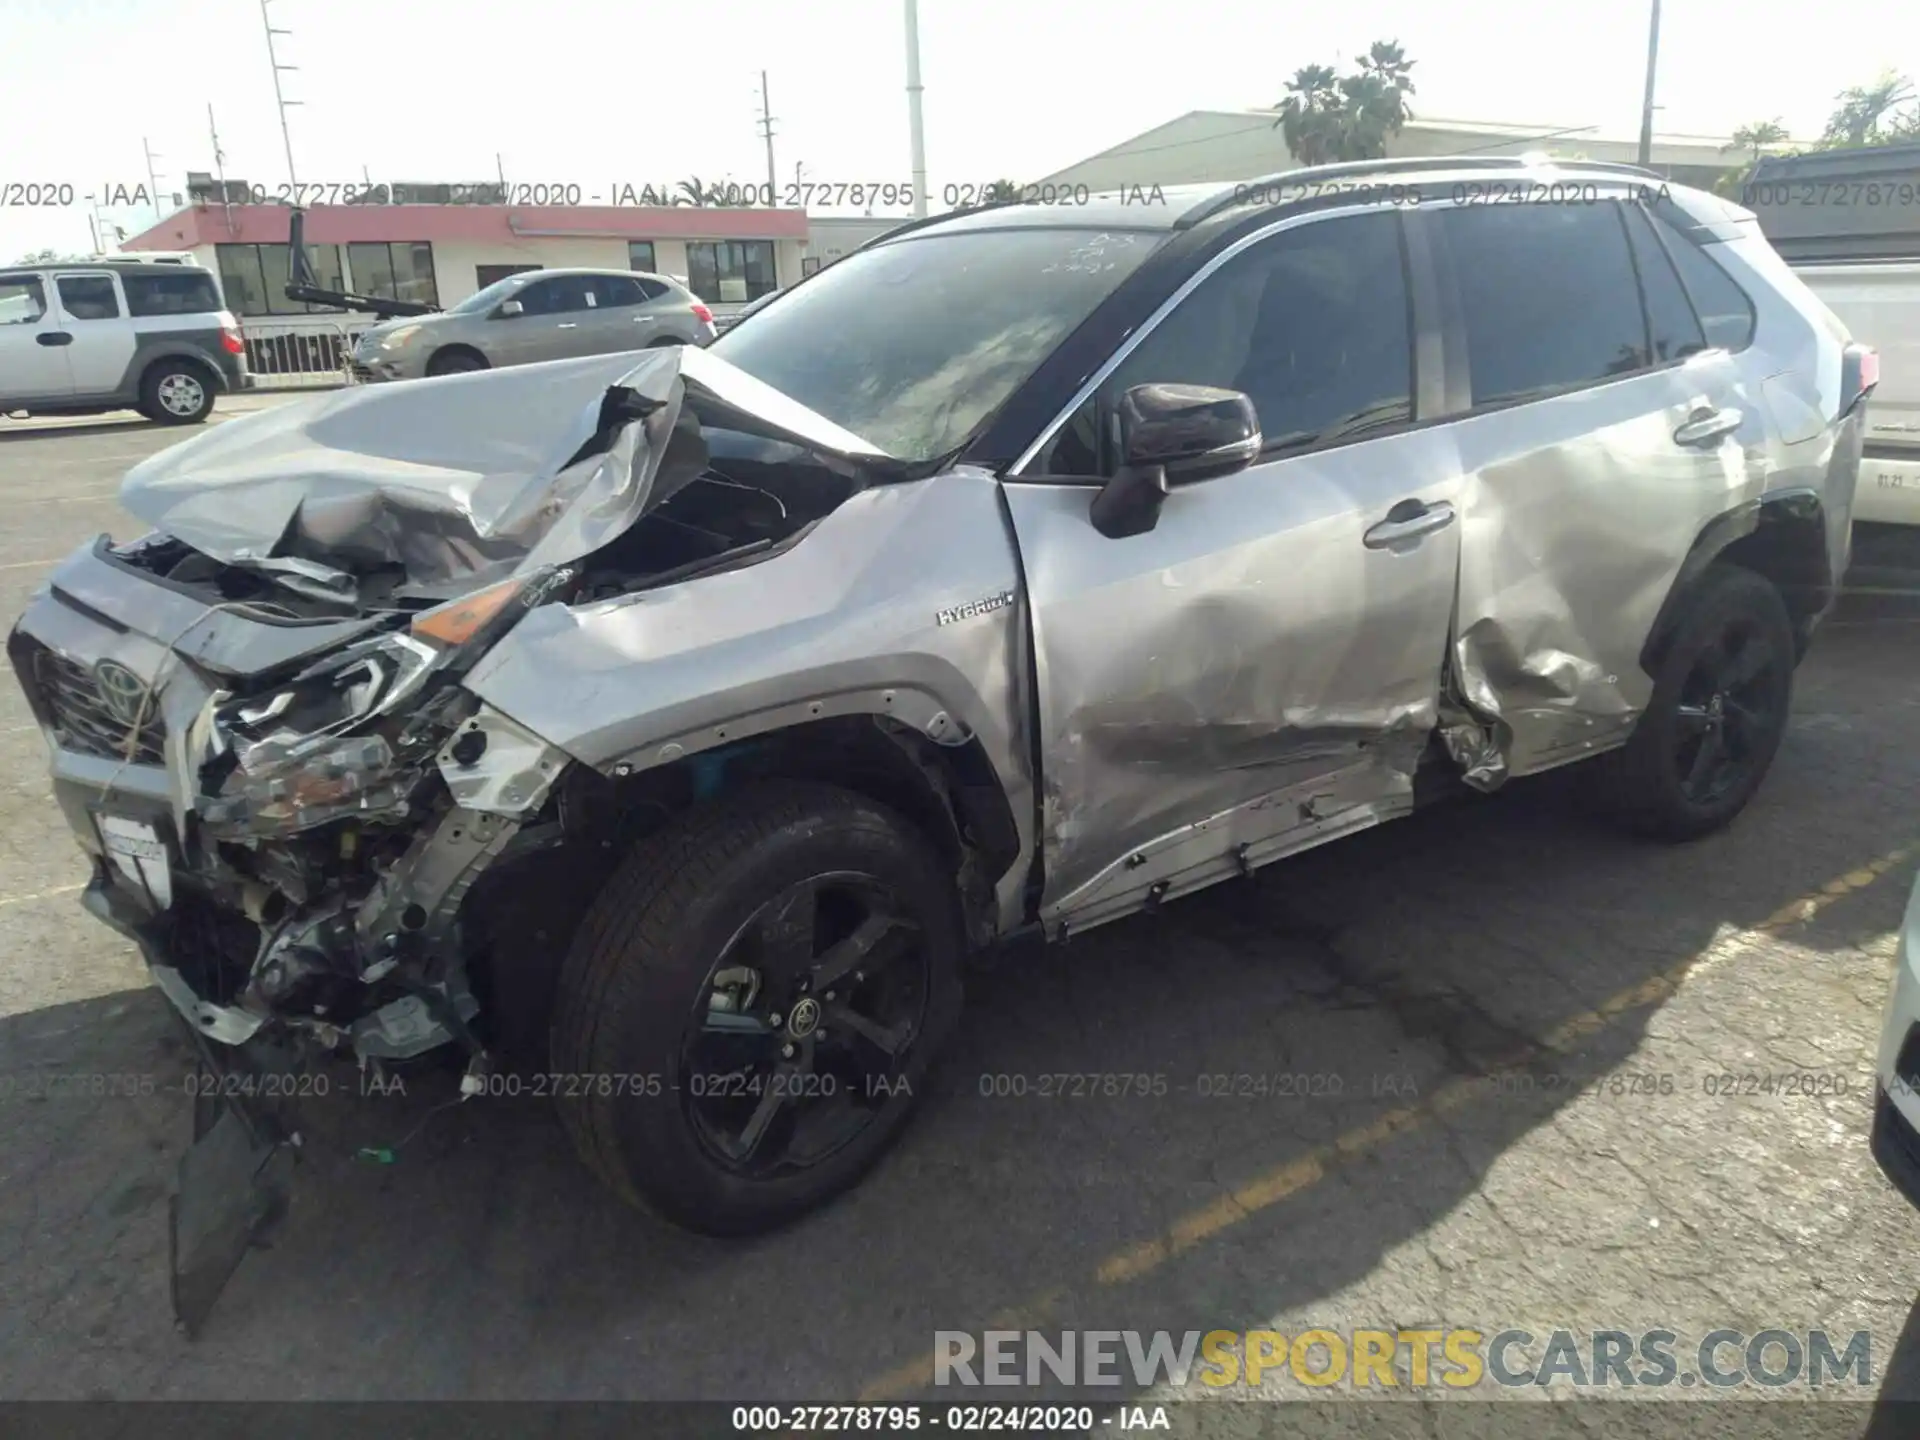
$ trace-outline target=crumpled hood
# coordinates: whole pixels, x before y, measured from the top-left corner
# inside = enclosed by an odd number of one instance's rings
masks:
[[[689,394],[709,423],[802,445],[843,460],[898,467],[873,446],[703,349],[674,347],[341,390],[228,421],[133,467],[122,484],[121,503],[134,516],[226,564],[295,559],[353,572],[399,564],[413,585],[449,592],[580,558],[610,542],[704,468],[706,453]]]

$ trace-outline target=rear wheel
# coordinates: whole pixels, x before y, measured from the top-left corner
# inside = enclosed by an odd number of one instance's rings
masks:
[[[1768,771],[1786,730],[1796,653],[1793,628],[1778,590],[1762,576],[1732,565],[1712,569],[1661,661],[1652,698],[1627,746],[1607,758],[1602,776],[1612,807],[1634,831],[1671,839],[1692,839],[1726,825],[1746,806]]]
[[[151,366],[141,380],[140,411],[157,423],[175,425],[201,423],[209,416],[214,404],[215,388],[204,368],[187,360],[162,360]]]
[[[584,918],[562,976],[551,1042],[562,1117],[584,1159],[623,1197],[687,1228],[711,1234],[755,1233],[793,1218],[852,1185],[897,1137],[960,1010],[963,932],[954,884],[936,852],[903,818],[863,797],[821,784],[764,785],[685,817],[635,848]]]

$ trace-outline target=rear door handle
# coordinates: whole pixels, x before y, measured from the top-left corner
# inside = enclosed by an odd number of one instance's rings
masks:
[[[1363,544],[1369,549],[1388,549],[1406,545],[1453,523],[1456,512],[1450,503],[1438,502],[1429,505],[1414,499],[1396,504],[1385,519],[1370,528],[1363,535]]]
[[[1743,421],[1743,413],[1735,408],[1696,407],[1690,414],[1688,419],[1673,432],[1673,440],[1680,445],[1693,445],[1716,441],[1738,429]]]
[[[70,345],[74,339],[70,332],[42,332],[36,336],[37,343],[43,346],[56,347]]]

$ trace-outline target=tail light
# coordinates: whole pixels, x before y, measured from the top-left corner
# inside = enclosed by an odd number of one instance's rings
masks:
[[[1868,398],[1876,387],[1881,375],[1877,351],[1870,347],[1853,344],[1847,346],[1843,354],[1843,365],[1841,399],[1841,416],[1846,415]]]
[[[695,300],[691,307],[693,313],[700,322],[711,325],[714,321],[713,312],[705,303]]]
[[[221,335],[221,342],[224,349],[229,353],[235,355],[242,355],[245,350],[244,338],[237,327],[223,328]]]

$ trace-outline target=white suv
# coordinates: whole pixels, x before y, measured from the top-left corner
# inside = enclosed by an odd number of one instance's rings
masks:
[[[213,274],[197,266],[146,261],[107,260],[0,269],[0,414],[91,414],[131,408],[162,424],[191,424],[206,420],[218,392],[250,388],[243,337],[235,317],[226,309]]]

